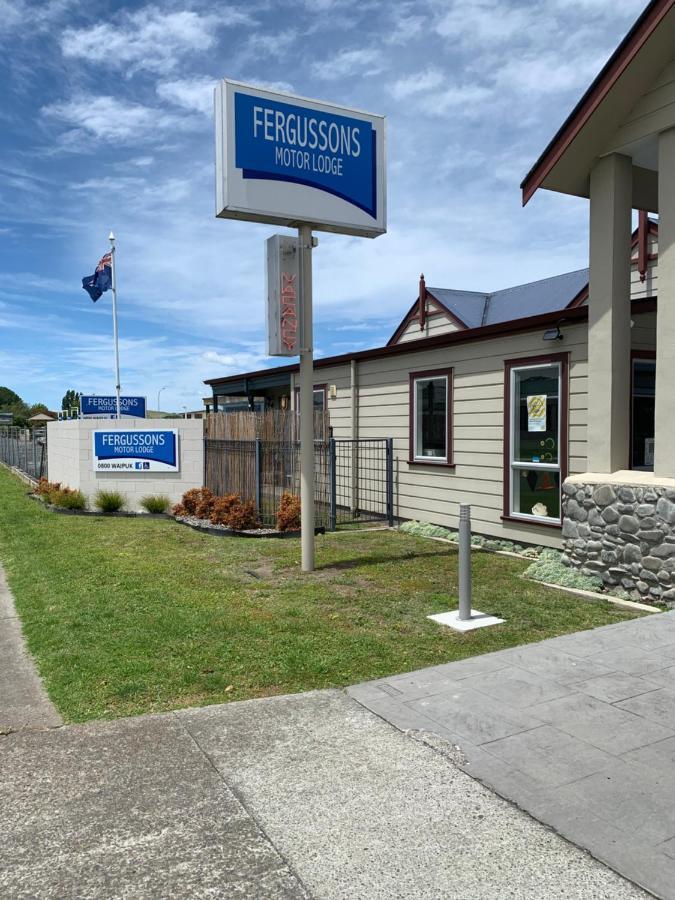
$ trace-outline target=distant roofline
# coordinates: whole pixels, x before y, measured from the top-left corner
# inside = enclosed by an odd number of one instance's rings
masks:
[[[579,306],[574,308],[554,310],[550,312],[494,324],[467,329],[392,345],[379,347],[317,359],[313,364],[316,370],[346,363],[352,360],[361,361],[408,353],[415,353],[465,343],[533,331],[558,323],[572,324],[586,322],[588,315],[588,306]],[[274,375],[297,373],[300,365],[295,363],[283,366],[272,366],[257,371],[240,373],[225,377],[205,380],[204,383],[211,386],[224,385],[239,380]],[[656,310],[657,297],[632,301],[632,315],[651,312]]]

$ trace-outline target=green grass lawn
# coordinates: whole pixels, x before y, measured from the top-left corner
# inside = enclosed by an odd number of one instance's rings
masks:
[[[14,594],[28,643],[55,704],[68,722],[111,717],[354,683],[626,619],[636,614],[601,601],[589,602],[539,586],[520,577],[528,562],[484,553],[474,554],[474,606],[505,618],[506,624],[461,635],[427,620],[426,615],[456,607],[457,553],[444,544],[395,532],[354,532],[317,538],[317,572],[307,576],[300,575],[298,540],[254,540],[203,535],[171,521],[57,516],[26,497],[27,486],[0,468],[0,556]]]

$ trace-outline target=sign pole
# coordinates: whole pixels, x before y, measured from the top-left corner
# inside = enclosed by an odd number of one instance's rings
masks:
[[[313,390],[313,326],[312,303],[312,230],[310,225],[301,225],[298,230],[299,274],[299,304],[301,312],[301,337],[299,378],[300,408],[300,473],[301,495],[301,538],[302,572],[310,572],[314,570],[315,557],[314,548],[314,425]]]
[[[117,419],[121,419],[121,403],[120,396],[121,392],[120,379],[119,357],[118,334],[117,303],[116,270],[116,263],[115,256],[116,252],[115,241],[115,237],[112,230],[109,235],[109,239],[111,247],[111,260],[112,294],[113,327],[114,337],[115,361],[116,389],[116,409]]]

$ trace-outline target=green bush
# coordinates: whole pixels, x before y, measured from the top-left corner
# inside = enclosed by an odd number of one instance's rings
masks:
[[[167,513],[171,504],[170,498],[164,495],[148,495],[143,497],[140,501],[141,506],[149,513],[154,514],[158,514]]]
[[[94,502],[96,507],[102,512],[109,513],[120,511],[124,509],[126,502],[124,495],[116,491],[100,491],[95,495]]]
[[[583,575],[578,571],[562,564],[560,552],[550,548],[543,548],[538,560],[534,562],[525,570],[524,575],[534,580],[582,590],[597,591],[603,587],[603,580],[598,576],[591,576]]]
[[[53,505],[64,509],[81,510],[85,510],[87,504],[85,495],[81,491],[73,489],[64,488],[53,491],[47,495],[48,501]]]

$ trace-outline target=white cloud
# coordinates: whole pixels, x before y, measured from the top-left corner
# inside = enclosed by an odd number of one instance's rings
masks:
[[[119,17],[119,24],[104,23],[87,28],[70,28],[65,30],[61,39],[61,47],[64,57],[84,59],[89,62],[123,70],[128,74],[141,70],[162,73],[172,72],[185,54],[203,53],[214,47],[218,28],[252,24],[251,17],[244,11],[228,6],[219,8],[218,14],[203,14],[187,9],[168,13],[157,6],[150,5]]]
[[[272,33],[265,33],[258,31],[251,33],[242,52],[242,59],[251,63],[257,67],[264,67],[268,59],[280,60],[286,58],[298,37],[298,31],[292,27],[288,29],[280,29]]]
[[[325,80],[336,80],[354,75],[366,76],[375,74],[383,69],[380,60],[381,56],[380,51],[374,48],[362,48],[364,49],[343,50],[330,58],[312,65],[312,73],[315,77]]]
[[[53,104],[42,109],[43,115],[61,122],[76,130],[68,139],[71,146],[83,133],[96,139],[127,143],[138,143],[150,139],[159,139],[165,136],[160,133],[170,129],[184,130],[194,125],[189,118],[168,113],[158,108],[149,107],[138,103],[130,103],[112,96],[82,95],[65,102]]]
[[[584,52],[561,59],[559,55],[551,52],[543,54],[520,55],[507,61],[495,74],[496,85],[502,94],[507,90],[519,95],[523,95],[561,93],[572,89],[585,87],[597,73],[606,59],[605,55]]]
[[[449,112],[462,114],[467,117],[476,117],[484,115],[485,110],[481,108],[481,104],[493,95],[489,88],[475,84],[458,84],[449,86],[441,90],[425,94],[419,101],[419,108],[431,116],[442,116]]]
[[[435,30],[441,36],[464,42],[468,40],[473,44],[484,43],[504,44],[510,42],[513,37],[531,26],[532,10],[528,7],[518,7],[496,0],[474,0],[470,4],[460,0],[454,0],[450,9],[442,14],[435,24]]]
[[[216,79],[208,77],[196,77],[185,79],[161,82],[156,86],[157,93],[162,99],[186,109],[203,113],[207,115],[213,115],[213,94],[214,88],[217,83]]]
[[[444,75],[438,68],[428,68],[421,72],[412,73],[394,81],[390,88],[390,90],[395,99],[405,99],[419,93],[429,91],[441,85],[444,80]]]

